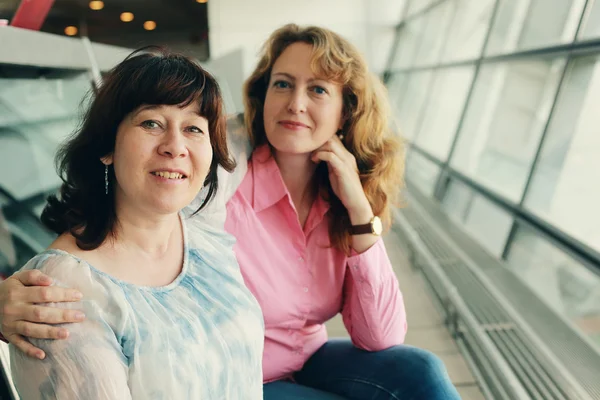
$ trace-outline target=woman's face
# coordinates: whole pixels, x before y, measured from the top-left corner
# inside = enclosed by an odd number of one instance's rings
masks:
[[[338,84],[314,75],[310,65],[312,58],[312,45],[301,42],[290,44],[274,63],[271,74],[264,105],[264,127],[268,141],[277,151],[296,154],[309,153],[320,147],[340,129],[343,123],[342,118],[342,109],[343,105],[342,86]]]
[[[125,206],[143,209],[146,212],[164,214],[174,213],[188,205],[200,190],[209,171],[213,154],[210,140],[208,120],[199,114],[198,104],[191,104],[184,108],[173,105],[149,106],[142,106],[125,117],[118,127],[114,152],[111,156],[104,158],[103,162],[113,164],[117,183],[116,188],[116,203],[119,208]]]

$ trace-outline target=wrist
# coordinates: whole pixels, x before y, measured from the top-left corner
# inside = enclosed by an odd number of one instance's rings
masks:
[[[350,218],[351,225],[360,225],[365,224],[370,222],[374,216],[371,206],[367,203],[352,209],[348,209],[349,218]]]

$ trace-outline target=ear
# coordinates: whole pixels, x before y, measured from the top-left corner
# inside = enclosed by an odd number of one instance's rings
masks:
[[[100,161],[105,165],[109,165],[113,164],[113,156],[114,155],[110,154],[104,157],[100,158]]]

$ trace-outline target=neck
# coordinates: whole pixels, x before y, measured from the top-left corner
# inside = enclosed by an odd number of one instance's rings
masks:
[[[317,165],[310,158],[310,154],[298,154],[280,153],[274,150],[273,155],[279,168],[283,180],[292,198],[292,200],[297,209],[302,205],[303,201],[311,205],[315,194],[313,182]]]
[[[114,238],[112,246],[141,253],[153,258],[159,258],[167,254],[174,239],[177,238],[181,228],[178,213],[166,214],[162,214],[150,213],[142,210],[124,206],[119,206],[117,201],[117,221]]]

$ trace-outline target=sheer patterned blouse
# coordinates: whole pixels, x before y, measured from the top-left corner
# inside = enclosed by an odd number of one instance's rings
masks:
[[[160,287],[144,287],[121,281],[100,271],[81,259],[60,250],[48,250],[34,257],[23,269],[38,269],[52,277],[56,285],[79,289],[84,295],[82,302],[50,304],[55,307],[83,309],[87,319],[82,323],[69,325],[70,337],[65,340],[31,340],[33,344],[44,350],[48,356],[43,360],[32,359],[10,346],[12,376],[22,400],[39,399],[88,399],[92,400],[135,399],[262,399],[261,359],[263,348],[263,319],[259,305],[244,284],[232,247],[234,239],[222,230],[196,216],[189,220],[183,214],[190,214],[190,210],[184,210],[181,218],[184,234],[184,265],[178,277],[169,285]]]

